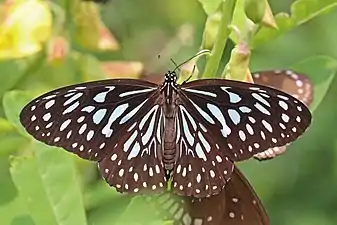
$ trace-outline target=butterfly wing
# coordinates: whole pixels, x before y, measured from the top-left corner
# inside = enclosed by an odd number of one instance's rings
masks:
[[[268,225],[270,224],[268,216],[266,211],[257,195],[254,190],[240,170],[236,166],[232,177],[225,189],[224,188],[226,203],[226,208],[224,213],[220,224],[233,225]]]
[[[287,93],[300,100],[309,107],[313,100],[314,86],[312,82],[309,77],[304,74],[298,73],[294,71],[290,70],[269,70],[267,71],[257,71],[252,74],[254,83],[272,87]]]
[[[272,87],[287,93],[291,95],[301,101],[308,106],[310,106],[313,100],[314,87],[309,77],[304,74],[297,73],[291,70],[270,70],[268,71],[259,71],[252,74],[254,82],[258,84]],[[258,153],[253,157],[261,161],[271,159],[277,156],[282,154],[286,152],[287,146],[277,147],[272,148],[260,153]]]
[[[162,119],[161,106],[163,101],[157,85],[149,82],[137,80],[122,79],[120,80],[109,80],[90,82],[61,88],[42,95],[25,106],[20,115],[21,122],[27,131],[36,139],[52,146],[61,147],[85,159],[99,161],[100,171],[110,185],[116,186],[118,191],[135,191],[146,188],[142,181],[149,177],[153,178],[153,184],[159,187],[165,176],[161,162],[157,156],[161,149],[161,140],[158,136],[162,130],[158,125]],[[146,165],[148,170],[143,169]]]
[[[218,195],[214,195],[207,198],[196,198],[184,196],[185,197],[179,197],[171,193],[165,193],[151,201],[156,203],[159,210],[168,220],[172,220],[174,225],[192,225],[196,224],[201,225],[268,225],[270,224],[268,216],[260,200],[247,180],[237,167],[235,167],[231,178],[225,188]]]
[[[278,156],[279,155],[284,154],[287,149],[287,146],[280,146],[282,147],[277,147],[269,148],[269,149],[262,152],[258,153],[254,155],[254,158],[260,161],[262,161],[272,159]]]
[[[177,135],[176,139],[177,149],[177,161],[172,176],[172,188],[174,192],[181,195],[198,197],[199,198],[208,196],[218,194],[225,185],[230,177],[233,169],[233,162],[221,151],[219,151],[218,139],[211,134],[198,120],[194,113],[190,111],[190,107],[186,107],[183,103],[178,105],[176,112],[176,131]]]
[[[311,120],[311,116],[310,112],[304,104],[288,94],[281,91],[260,85],[227,80],[214,79],[212,80],[201,80],[195,81],[182,85],[179,94],[179,101],[178,106],[184,105],[194,117],[217,142],[221,151],[225,155],[232,161],[239,161],[247,159],[260,152],[272,147],[282,146],[297,139],[307,128],[310,124]],[[211,140],[206,140],[207,143],[211,143]],[[183,159],[179,158],[177,163]]]

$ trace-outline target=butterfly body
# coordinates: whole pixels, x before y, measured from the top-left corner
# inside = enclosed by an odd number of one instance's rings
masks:
[[[85,159],[98,162],[100,172],[107,182],[121,192],[138,192],[143,190],[158,191],[165,191],[168,177],[172,179],[172,190],[179,195],[202,197],[218,194],[225,186],[230,178],[233,170],[233,162],[245,160],[271,147],[282,146],[296,139],[304,132],[311,122],[311,114],[304,104],[286,93],[260,85],[220,79],[199,80],[177,85],[175,72],[170,72],[165,75],[165,81],[160,85],[145,81],[132,79],[117,79],[89,82],[60,88],[38,97],[25,106],[20,115],[21,122],[25,128],[34,138],[49,145],[61,147]]]

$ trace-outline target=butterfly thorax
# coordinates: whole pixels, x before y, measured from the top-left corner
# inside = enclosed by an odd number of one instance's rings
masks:
[[[163,143],[163,160],[164,166],[166,170],[172,170],[176,160],[176,131],[175,122],[176,106],[175,101],[177,94],[176,92],[178,87],[176,83],[176,76],[175,72],[169,72],[165,74],[165,80],[162,87],[162,93],[164,96],[165,101],[163,107],[165,117]]]

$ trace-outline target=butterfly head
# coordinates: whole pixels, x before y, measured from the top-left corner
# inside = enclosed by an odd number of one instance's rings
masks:
[[[171,84],[175,84],[177,79],[177,75],[175,71],[167,71],[169,72],[165,73],[165,82]]]

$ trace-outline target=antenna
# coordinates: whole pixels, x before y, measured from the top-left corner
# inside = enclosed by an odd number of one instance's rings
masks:
[[[174,71],[186,63],[197,57],[201,55],[208,54],[212,53],[211,52],[210,50],[206,49],[204,50],[199,51],[196,55],[195,55],[187,60],[183,62],[178,65],[176,65],[176,63],[171,59],[176,66],[173,71]]]

